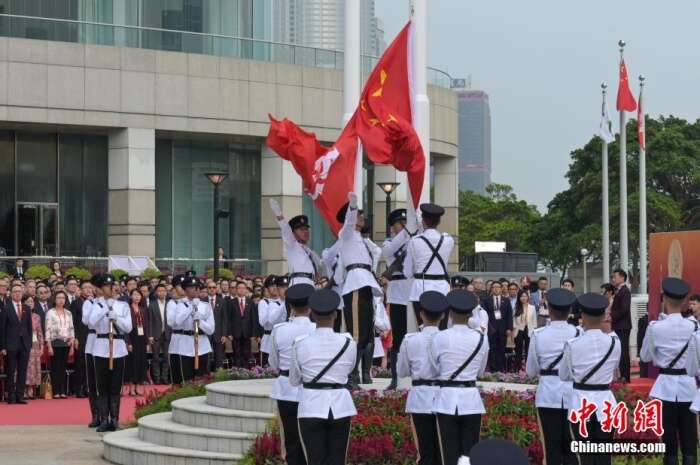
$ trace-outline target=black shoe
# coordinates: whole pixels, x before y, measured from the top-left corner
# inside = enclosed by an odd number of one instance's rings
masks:
[[[17,403],[15,399],[14,398],[10,398],[7,400],[7,404],[15,404]]]
[[[118,423],[118,419],[112,419],[112,421],[110,421],[108,427],[108,431],[116,431]]]
[[[363,372],[362,375],[362,384],[372,384],[373,382],[369,372]]]
[[[78,398],[86,398],[87,396],[87,395],[84,391],[80,391],[76,396]]]
[[[89,429],[90,428],[94,428],[98,427],[101,423],[101,422],[98,416],[93,414],[91,423],[88,424]]]
[[[99,426],[96,428],[96,432],[100,432],[99,433],[110,431],[110,422],[105,419],[103,419]]]
[[[15,401],[16,404],[21,404],[26,405],[27,403],[26,399],[20,398]]]
[[[397,378],[392,378],[390,383],[387,388],[387,390],[396,390],[397,388]]]

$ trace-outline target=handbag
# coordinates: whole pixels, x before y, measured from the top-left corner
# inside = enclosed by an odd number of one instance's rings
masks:
[[[46,374],[42,381],[40,388],[40,397],[47,400],[52,399],[53,397],[51,378],[50,374]]]

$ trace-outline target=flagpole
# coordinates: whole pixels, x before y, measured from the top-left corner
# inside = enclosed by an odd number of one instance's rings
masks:
[[[609,187],[608,164],[608,142],[603,138],[602,153],[602,232],[603,236],[602,241],[603,269],[603,283],[610,283],[610,249],[609,226]],[[606,103],[606,91],[607,85],[604,81],[601,85],[603,108]]]
[[[360,94],[361,67],[360,48],[360,1],[345,1],[344,10],[344,103],[343,128],[351,118],[359,102]],[[362,148],[358,139],[358,148],[355,166],[354,191],[357,196],[359,208],[363,207],[363,165]]]
[[[646,192],[646,141],[645,132],[646,128],[643,120],[637,124],[641,124],[644,131],[643,144],[640,144],[639,153],[639,200],[640,204],[639,211],[639,255],[640,285],[639,290],[640,294],[647,294],[647,215]],[[642,102],[645,78],[643,75],[639,75],[640,91],[638,104],[640,109],[639,116],[640,119],[645,118],[645,110]]]
[[[627,184],[626,161],[626,118],[625,109],[619,111],[620,131],[620,143],[619,141],[620,151],[619,155],[620,161],[620,260],[619,267],[627,272],[629,264],[628,234],[627,213]],[[618,43],[620,50],[620,66],[622,65],[625,42],[621,39]]]
[[[413,118],[413,125],[418,135],[423,149],[425,160],[425,173],[420,203],[430,202],[430,127],[430,105],[427,90],[427,0],[412,0],[412,21],[413,25],[412,44],[412,60],[413,64],[412,69],[414,87]]]

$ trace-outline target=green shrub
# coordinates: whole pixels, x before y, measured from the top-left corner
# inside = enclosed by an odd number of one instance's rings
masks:
[[[225,279],[230,280],[234,279],[234,275],[232,271],[226,268],[220,268],[219,271],[219,277]],[[208,278],[213,278],[213,272],[214,272],[213,268],[211,268],[207,270],[207,274]]]
[[[91,279],[92,275],[87,269],[79,267],[74,266],[66,270],[65,275],[66,276],[74,275],[75,276],[82,281],[86,281]]]
[[[145,268],[141,274],[141,278],[145,280],[149,280],[154,278],[158,278],[163,275],[162,274],[160,270],[156,268]]]
[[[46,265],[31,265],[27,270],[25,274],[25,279],[36,279],[43,280],[48,278],[52,273],[51,269]]]
[[[115,280],[119,281],[120,280],[122,276],[128,276],[128,272],[122,269],[114,269],[109,272],[114,276]]]
[[[171,404],[176,400],[183,398],[201,396],[206,395],[205,384],[201,383],[193,384],[189,383],[182,386],[175,387],[168,391],[162,394],[157,393],[153,393],[146,398],[145,405],[138,407],[134,414],[137,419],[147,415],[158,413],[168,412],[172,409]]]
[[[9,276],[8,273],[0,271],[0,279],[3,278],[5,278]]]

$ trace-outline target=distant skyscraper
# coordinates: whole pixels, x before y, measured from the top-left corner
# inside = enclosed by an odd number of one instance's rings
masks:
[[[454,89],[458,95],[459,105],[458,109],[459,113],[459,190],[470,190],[484,195],[486,186],[491,183],[491,118],[488,94],[480,90],[472,90],[464,87],[465,80],[457,80],[461,86]]]

